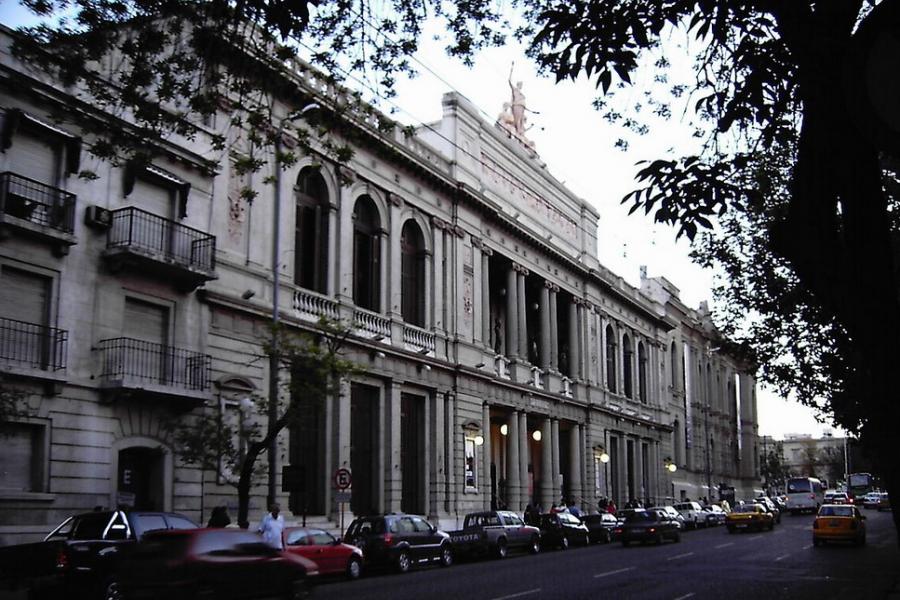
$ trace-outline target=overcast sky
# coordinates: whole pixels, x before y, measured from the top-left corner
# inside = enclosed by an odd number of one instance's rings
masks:
[[[508,77],[514,64],[513,82],[522,81],[528,109],[538,112],[527,116],[532,127],[527,133],[551,173],[599,211],[599,258],[604,265],[637,287],[640,265],[647,265],[649,276],[665,276],[681,290],[681,299],[692,308],[712,297],[713,274],[700,269],[688,259],[689,246],[686,240],[675,241],[675,230],[655,223],[641,213],[628,216],[628,207],[619,203],[623,196],[637,186],[634,180],[638,161],[662,157],[673,149],[677,153],[687,152],[697,144],[683,118],[683,107],[673,106],[670,121],[656,120],[648,136],[628,136],[629,146],[626,152],[613,147],[623,133],[620,127],[609,125],[591,105],[594,88],[585,82],[554,84],[552,80],[538,77],[532,65],[525,59],[523,49],[513,44],[479,54],[472,69],[444,56],[440,30],[431,30],[423,37],[423,47],[418,56],[419,78],[399,81],[397,98],[380,104],[382,111],[396,110],[392,116],[403,123],[417,125],[440,120],[442,94],[452,90],[460,92],[481,109],[486,120],[493,122],[510,96]],[[795,402],[787,401],[759,388],[760,433],[782,438],[786,433],[810,433],[816,435],[832,427],[816,422],[811,411]],[[690,44],[683,38],[668,40],[666,57],[675,65],[671,72],[688,83]],[[28,14],[15,2],[0,4],[0,22],[12,27],[22,23]],[[646,100],[637,88],[630,88],[619,91],[616,105],[624,112],[640,104],[646,110]],[[654,77],[653,69],[644,69],[643,77]]]

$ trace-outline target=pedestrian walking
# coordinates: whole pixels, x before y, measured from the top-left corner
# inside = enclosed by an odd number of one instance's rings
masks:
[[[208,528],[224,528],[231,524],[231,520],[228,514],[226,506],[221,505],[213,508],[210,518],[207,525]]]
[[[264,516],[258,528],[258,532],[261,533],[266,543],[275,548],[283,549],[282,533],[285,526],[285,521],[283,515],[280,515],[280,505],[274,502],[270,507],[270,512]]]

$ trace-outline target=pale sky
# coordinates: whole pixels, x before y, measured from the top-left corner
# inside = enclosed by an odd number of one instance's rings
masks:
[[[522,81],[528,108],[539,113],[527,115],[532,128],[527,133],[551,173],[600,212],[598,255],[602,264],[634,285],[639,285],[639,266],[646,265],[650,276],[664,276],[680,289],[682,301],[694,308],[703,300],[712,300],[713,274],[697,267],[688,259],[689,246],[686,240],[675,241],[675,230],[655,223],[641,212],[628,216],[628,207],[619,203],[622,197],[636,186],[637,161],[662,157],[673,147],[678,154],[696,146],[689,126],[682,121],[683,109],[674,105],[670,121],[657,120],[649,135],[628,137],[630,145],[626,152],[613,148],[614,141],[623,136],[620,126],[610,126],[592,106],[593,86],[584,82],[554,84],[552,80],[538,77],[532,65],[525,58],[522,48],[514,44],[480,53],[472,70],[446,57],[438,40],[442,31],[432,30],[423,35],[422,48],[418,55],[420,76],[412,80],[399,80],[397,97],[378,106],[385,112],[396,109],[392,117],[405,124],[419,125],[440,120],[442,94],[452,90],[460,92],[482,110],[484,119],[493,122],[510,96],[508,80],[511,65],[515,64],[513,82]],[[832,427],[816,422],[811,410],[795,402],[782,400],[760,386],[758,390],[760,433],[780,438],[786,433],[810,433],[816,435]],[[674,74],[687,77],[689,69],[683,40],[669,40],[666,57],[674,64]],[[0,8],[0,22],[11,27],[22,23],[28,15],[17,3],[5,2]],[[619,91],[616,105],[624,112],[646,102],[639,92],[631,88]],[[645,69],[643,77],[653,77],[653,69]]]

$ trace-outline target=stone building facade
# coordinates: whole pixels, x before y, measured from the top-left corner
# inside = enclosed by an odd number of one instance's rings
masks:
[[[353,159],[338,165],[318,155],[303,158],[273,178],[240,175],[230,162],[234,152],[249,151],[246,132],[230,126],[226,106],[192,141],[173,136],[159,148],[152,166],[110,165],[90,156],[80,121],[105,118],[76,94],[21,65],[8,53],[12,32],[3,29],[0,59],[0,370],[5,385],[27,392],[28,414],[2,425],[8,450],[0,459],[0,542],[29,537],[76,511],[118,505],[177,510],[202,521],[215,504],[236,504],[230,473],[185,465],[165,433],[164,423],[196,411],[219,411],[224,419],[245,422],[249,400],[266,393],[268,363],[259,356],[275,302],[284,324],[311,331],[323,315],[353,324],[347,355],[364,370],[323,403],[311,403],[301,425],[279,437],[280,465],[293,469],[295,489],[281,493],[291,511],[335,519],[337,507],[332,473],[342,467],[353,471],[351,512],[405,511],[422,513],[449,527],[468,511],[500,506],[550,505],[564,497],[593,508],[601,496],[626,500],[716,496],[704,486],[732,486],[748,495],[757,484],[755,383],[746,367],[719,350],[707,311],[687,308],[666,279],[643,277],[640,290],[603,267],[597,259],[597,211],[552,177],[533,149],[506,129],[484,121],[475,107],[457,93],[444,95],[442,120],[405,133],[398,127],[386,133],[369,114],[346,116],[358,134]],[[311,97],[325,89],[315,74],[298,66],[286,76]],[[266,486],[258,486],[252,498],[252,518],[262,512]],[[212,134],[226,134],[231,154],[213,149]],[[248,185],[259,193],[253,203],[242,199],[239,190]],[[273,262],[281,283],[273,295]]]

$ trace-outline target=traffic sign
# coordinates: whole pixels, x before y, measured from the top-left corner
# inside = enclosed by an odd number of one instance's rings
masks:
[[[334,485],[337,489],[342,491],[350,488],[352,481],[351,471],[346,468],[338,468],[335,472],[333,478]]]

